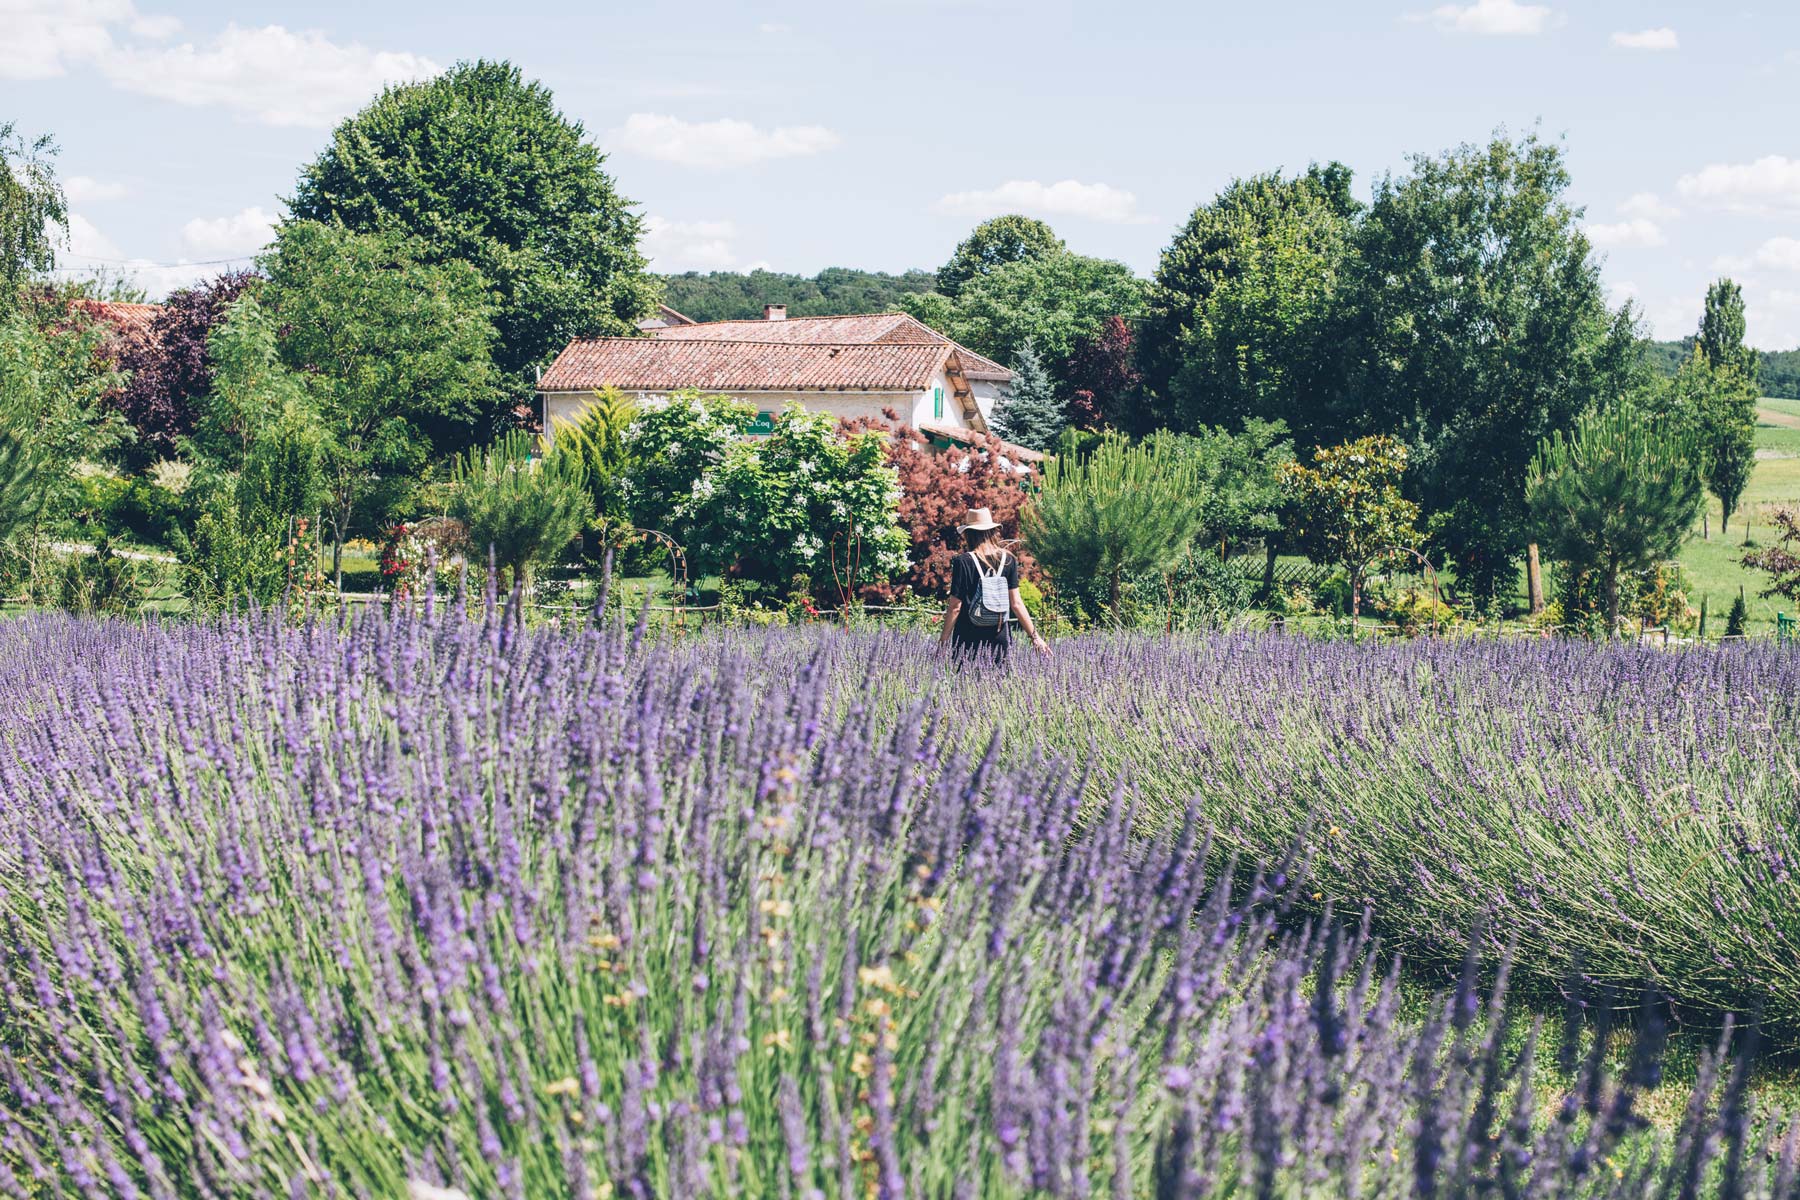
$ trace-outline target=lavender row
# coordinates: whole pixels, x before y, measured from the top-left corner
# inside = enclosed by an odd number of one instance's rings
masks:
[[[1399,1195],[1784,1195],[1795,1185],[1796,1140],[1785,1121],[1754,1113],[1722,1054],[1709,1058],[1687,1120],[1658,1132],[1633,1107],[1653,1080],[1662,1009],[1651,1007],[1637,1064],[1611,1081],[1591,1056],[1556,1097],[1543,1094],[1532,1053],[1505,1050],[1504,986],[1482,1001],[1468,978],[1421,1022],[1401,1019],[1393,956],[1377,956],[1368,928],[1295,917],[1339,868],[1233,864],[1231,846],[1275,837],[1276,824],[1205,834],[1227,781],[1189,805],[1174,790],[1226,752],[1204,743],[1208,701],[1281,660],[1295,689],[1405,676],[1449,704],[1468,680],[1451,659],[1343,660],[1299,643],[1071,643],[1054,663],[998,677],[961,673],[897,638],[734,634],[669,646],[618,630],[535,633],[435,612],[303,629],[259,618],[161,628],[35,616],[0,628],[0,1195],[356,1197]],[[1303,714],[1276,688],[1245,697],[1234,720],[1272,740]],[[1358,711],[1408,711],[1404,688]],[[1630,707],[1589,697],[1581,722]],[[1321,696],[1315,715],[1330,719],[1349,698]]]

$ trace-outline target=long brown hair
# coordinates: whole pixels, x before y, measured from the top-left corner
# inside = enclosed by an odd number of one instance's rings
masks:
[[[998,540],[999,529],[971,529],[962,532],[965,549],[986,561],[993,561],[989,554],[982,553],[982,549],[990,543]]]

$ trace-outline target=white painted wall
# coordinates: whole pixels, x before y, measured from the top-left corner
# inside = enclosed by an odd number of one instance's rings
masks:
[[[992,381],[970,380],[970,386],[978,408],[984,420],[991,424],[995,407],[1008,393],[1005,385]]]
[[[891,408],[901,420],[914,425],[925,423],[962,428],[970,425],[945,375],[939,372],[931,386],[917,392],[745,392],[725,393],[756,407],[757,411],[776,414],[793,401],[809,411],[824,412],[842,418],[884,418],[884,410]],[[551,437],[556,420],[572,420],[593,398],[592,391],[540,393],[540,416],[544,418],[546,435]],[[635,395],[640,404],[652,406],[666,401],[668,393],[640,392]],[[993,399],[983,400],[981,390],[995,385],[973,382],[978,405],[985,414],[991,411]],[[942,416],[937,416],[933,389],[942,389]]]

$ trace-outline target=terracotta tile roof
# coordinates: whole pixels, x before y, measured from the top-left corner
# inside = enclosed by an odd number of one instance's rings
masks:
[[[928,387],[952,348],[944,341],[913,344],[791,344],[761,341],[690,339],[660,336],[645,338],[602,338],[573,341],[557,358],[537,385],[544,392],[586,391],[610,385],[629,390],[662,391],[691,388],[706,391],[754,391],[819,390],[908,391]]]
[[[72,305],[97,320],[105,321],[115,326],[121,335],[132,340],[149,338],[154,319],[164,310],[162,305],[114,302],[95,300],[78,300]]]
[[[811,345],[956,344],[937,331],[903,312],[821,317],[795,317],[773,321],[758,319],[706,322],[649,330],[657,338],[702,341],[729,341]],[[967,376],[972,379],[1010,382],[1012,375],[1006,367],[957,345]]]

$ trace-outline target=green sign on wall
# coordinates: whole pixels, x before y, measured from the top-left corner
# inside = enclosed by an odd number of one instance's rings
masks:
[[[742,432],[749,436],[765,436],[773,433],[774,423],[774,413],[765,411],[759,413],[750,421],[742,427]]]

